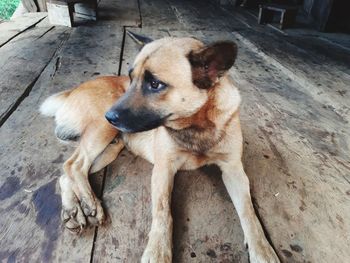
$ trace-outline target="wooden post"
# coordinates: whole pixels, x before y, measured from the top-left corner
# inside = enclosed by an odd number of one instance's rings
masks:
[[[50,0],[47,4],[48,14],[49,20],[51,24],[67,26],[72,27],[73,25],[73,11],[72,9],[68,3],[64,1],[60,1]]]

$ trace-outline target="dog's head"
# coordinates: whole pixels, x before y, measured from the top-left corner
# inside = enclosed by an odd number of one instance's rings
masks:
[[[128,34],[143,46],[136,58],[129,72],[131,82],[126,92],[106,114],[107,121],[123,132],[139,132],[149,130],[182,118],[186,118],[197,112],[208,100],[208,91],[216,86],[217,81],[234,63],[237,52],[237,47],[235,43],[227,41],[214,43],[206,46],[201,42],[193,38],[164,38],[153,41],[146,37],[130,33]]]

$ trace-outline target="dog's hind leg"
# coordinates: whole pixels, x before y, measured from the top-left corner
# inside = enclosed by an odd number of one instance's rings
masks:
[[[81,137],[79,145],[71,157],[64,163],[64,170],[69,179],[71,189],[75,194],[75,198],[72,197],[71,192],[68,188],[69,186],[64,182],[68,180],[63,177],[61,185],[62,191],[63,211],[62,215],[66,226],[71,229],[74,221],[78,221],[76,227],[83,228],[87,225],[83,221],[78,219],[79,213],[74,213],[77,209],[78,212],[82,211],[88,222],[92,224],[102,224],[104,220],[104,212],[99,200],[94,193],[88,181],[88,175],[93,163],[100,154],[104,152],[112,140],[116,137],[117,131],[107,123],[103,121],[87,127]],[[70,206],[65,206],[64,201],[69,198]],[[66,219],[64,215],[71,214],[73,218]],[[102,163],[101,161],[100,166],[101,168]]]
[[[241,222],[246,244],[248,245],[250,262],[255,263],[276,263],[280,262],[275,252],[267,240],[261,225],[255,213],[251,199],[250,192],[249,181],[247,176],[244,171],[242,163],[240,161],[236,162],[226,162],[218,163],[222,171],[222,175],[224,183],[233,202]]]

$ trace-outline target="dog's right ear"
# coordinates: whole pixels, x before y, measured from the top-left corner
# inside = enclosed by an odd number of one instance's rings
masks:
[[[150,38],[143,35],[137,34],[127,30],[127,34],[138,44],[139,44],[141,48],[145,45],[153,41],[154,40]]]

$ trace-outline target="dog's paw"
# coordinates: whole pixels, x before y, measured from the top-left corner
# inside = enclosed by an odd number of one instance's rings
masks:
[[[145,250],[141,260],[141,263],[171,263],[172,261],[171,262],[172,257],[171,252],[155,248],[146,248],[146,250]]]
[[[82,233],[85,228],[89,225],[94,225],[103,224],[105,217],[104,212],[100,202],[97,198],[94,199],[90,198],[88,199],[84,198],[80,200],[73,190],[75,184],[66,175],[62,175],[60,179],[61,194],[62,200],[62,208],[61,217],[65,227],[72,232],[78,234]]]
[[[100,202],[97,198],[91,199],[88,202],[87,199],[83,198],[81,202],[80,202],[83,212],[86,217],[89,224],[94,225],[103,224],[105,220],[105,215],[102,206]]]
[[[250,247],[249,248],[249,258],[251,263],[280,263],[280,261],[275,252],[268,242],[266,241],[260,241],[259,243],[254,246]]]
[[[89,206],[86,202],[82,201],[80,202],[78,198],[75,196],[72,198],[68,198],[62,191],[62,210],[61,217],[66,228],[72,232],[80,234],[88,225],[92,226],[96,225],[103,224],[105,218],[102,206],[98,200],[96,200],[93,206]]]
[[[65,227],[70,231],[73,233],[80,234],[85,228],[87,224],[86,219],[83,213],[78,201],[75,202],[71,202],[70,205],[63,205],[62,207],[61,218]]]
[[[146,248],[141,259],[141,263],[171,263],[172,261],[172,250],[170,240],[166,236],[162,235],[151,235],[150,233],[150,238]]]

